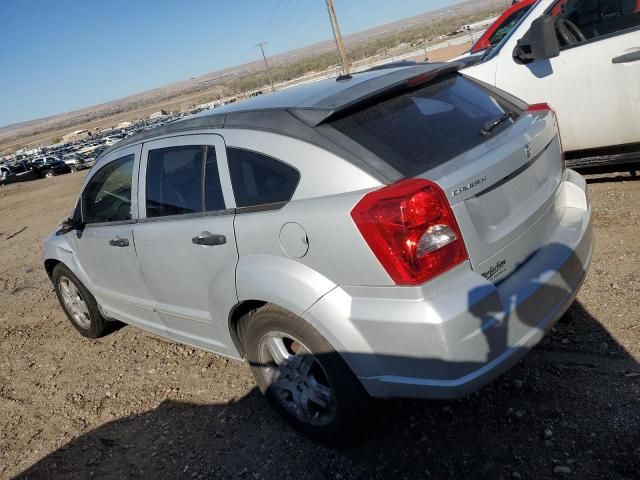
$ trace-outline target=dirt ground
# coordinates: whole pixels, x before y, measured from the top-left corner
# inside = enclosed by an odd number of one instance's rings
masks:
[[[640,181],[624,173],[590,178],[597,240],[592,268],[577,301],[553,331],[523,361],[501,378],[467,398],[454,401],[382,401],[366,432],[353,442],[335,449],[314,444],[290,430],[261,398],[245,365],[163,340],[126,325],[100,340],[86,340],[71,327],[61,310],[40,261],[42,240],[68,212],[76,197],[84,173],[0,186],[0,478],[241,478],[372,479],[395,478],[568,478],[639,479],[640,471]]]

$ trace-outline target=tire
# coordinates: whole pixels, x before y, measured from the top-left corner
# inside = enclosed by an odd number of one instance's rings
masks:
[[[43,178],[53,178],[54,174],[52,173],[54,172],[48,171],[43,174]]]
[[[298,431],[311,439],[323,442],[334,442],[346,439],[359,430],[368,416],[371,408],[371,399],[345,362],[320,333],[299,317],[284,309],[272,304],[268,304],[243,316],[238,323],[238,333],[258,387],[268,399],[278,413]],[[293,392],[295,388],[302,388],[326,404],[316,404],[311,400],[303,401],[307,408],[291,408],[295,404]],[[288,358],[279,367],[268,347],[273,341],[287,349]],[[309,370],[309,374],[301,374],[305,369],[305,364]],[[273,376],[278,371],[277,381]]]
[[[71,168],[70,166],[70,170],[69,173],[73,173],[72,174],[77,172],[77,168],[72,166]]]
[[[64,311],[72,325],[84,336],[88,338],[98,338],[102,336],[106,333],[107,322],[100,312],[95,298],[72,272],[71,272],[64,264],[60,263],[54,267],[52,274],[52,280],[57,297]],[[77,295],[86,307],[86,314],[80,315],[77,310],[83,310],[82,306],[68,306],[66,298],[65,285],[66,281],[74,286],[77,291]],[[73,293],[73,288],[67,284],[67,288]]]

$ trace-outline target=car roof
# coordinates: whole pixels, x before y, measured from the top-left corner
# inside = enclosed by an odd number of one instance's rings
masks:
[[[308,83],[270,93],[220,107],[211,112],[203,112],[197,115],[207,116],[269,109],[288,109],[296,112],[302,110],[319,112],[319,116],[305,117],[310,123],[319,122],[331,112],[348,107],[351,103],[361,100],[364,96],[384,90],[395,84],[419,75],[437,71],[449,65],[441,63],[423,63],[393,68],[376,68],[344,77],[330,78]]]
[[[326,79],[247,99],[193,115],[186,118],[135,134],[115,144],[101,154],[98,163],[113,151],[159,137],[196,130],[216,128],[240,128],[274,132],[304,140],[344,156],[354,156],[337,148],[334,141],[330,141],[315,128],[341,114],[389,93],[394,90],[428,82],[437,76],[458,71],[462,64],[457,63],[418,63],[414,65],[370,70],[344,77]],[[387,172],[376,176],[387,180],[399,178],[398,172]],[[385,166],[379,165],[384,170],[388,170]]]

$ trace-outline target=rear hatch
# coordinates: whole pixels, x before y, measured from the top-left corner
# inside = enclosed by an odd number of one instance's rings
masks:
[[[505,94],[470,80],[459,74],[451,74],[422,86],[380,100],[373,104],[331,122],[332,126],[384,160],[406,177],[422,177],[435,182],[444,190],[455,214],[473,269],[494,283],[504,278],[545,243],[559,223],[560,213],[554,207],[555,196],[562,178],[564,163],[554,113],[545,108],[527,109],[527,105]]]

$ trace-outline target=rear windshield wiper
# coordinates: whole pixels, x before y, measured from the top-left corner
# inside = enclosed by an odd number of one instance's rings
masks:
[[[512,112],[506,112],[494,120],[488,122],[481,128],[480,133],[484,136],[490,135],[495,128],[508,119],[512,117]]]

